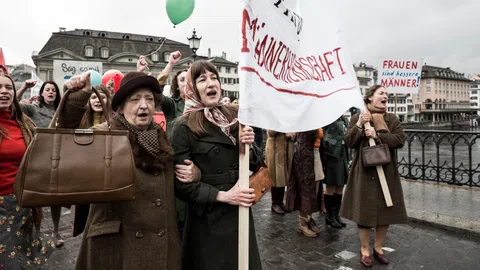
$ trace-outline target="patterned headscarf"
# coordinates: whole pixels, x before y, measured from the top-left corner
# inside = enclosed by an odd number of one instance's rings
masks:
[[[208,107],[203,104],[200,97],[196,93],[194,90],[192,76],[191,72],[191,68],[189,68],[186,77],[185,102],[185,106],[183,114],[186,115],[192,112],[196,111],[203,110],[206,118],[212,123],[217,126],[232,140],[233,144],[236,144],[236,140],[230,133],[230,127],[237,123],[238,119],[236,118],[230,123],[227,118],[221,111],[218,107],[226,105],[221,100],[217,105],[213,107]]]

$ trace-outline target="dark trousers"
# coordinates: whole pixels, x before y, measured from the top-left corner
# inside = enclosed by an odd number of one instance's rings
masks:
[[[283,206],[283,202],[285,191],[285,187],[272,187],[271,189],[272,201],[272,205],[276,204],[281,206],[282,204]]]

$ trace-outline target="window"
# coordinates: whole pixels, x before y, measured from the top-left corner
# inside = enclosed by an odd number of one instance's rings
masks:
[[[222,71],[222,67],[218,66],[220,67],[217,67],[218,72],[221,73]]]
[[[89,45],[88,45],[86,46],[85,47],[85,56],[88,57],[93,57],[93,46]]]
[[[228,84],[233,84],[233,82],[232,78],[228,78]],[[228,69],[228,68],[227,67],[227,69]]]
[[[226,73],[230,73],[231,72],[231,68],[230,67],[226,67]]]
[[[163,56],[164,54],[164,62],[169,62],[169,60],[171,52],[164,52]]]
[[[430,93],[431,91],[431,85],[430,87],[427,83],[426,89],[426,93]]]
[[[154,62],[158,62],[159,60],[159,54],[158,52],[154,52],[151,56],[151,60]]]
[[[471,94],[476,95],[478,93],[477,90],[475,90],[471,92]]]
[[[235,68],[234,71],[235,74],[239,73],[238,72],[237,68]]]
[[[102,47],[101,50],[101,57],[104,58],[108,58],[109,56],[109,49],[106,47]]]
[[[53,70],[47,70],[47,77],[49,81],[53,81]]]

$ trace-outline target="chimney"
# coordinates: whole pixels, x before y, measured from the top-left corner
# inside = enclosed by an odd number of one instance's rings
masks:
[[[211,50],[212,49],[208,48],[208,58],[211,58]]]
[[[226,52],[222,52],[222,58],[225,59],[226,59]]]
[[[64,27],[59,27],[59,32],[65,32],[66,30],[66,28]]]

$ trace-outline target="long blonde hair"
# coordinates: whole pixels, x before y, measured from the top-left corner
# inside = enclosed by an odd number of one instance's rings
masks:
[[[5,74],[0,74],[0,77],[6,77],[11,81],[14,92],[13,99],[11,106],[11,119],[16,121],[20,127],[22,129],[26,131],[29,139],[33,137],[33,131],[35,126],[32,120],[27,116],[23,112],[16,96],[16,90],[15,85],[13,79],[9,75]],[[0,126],[0,143],[4,135],[7,139],[9,135],[7,130],[2,126]]]

